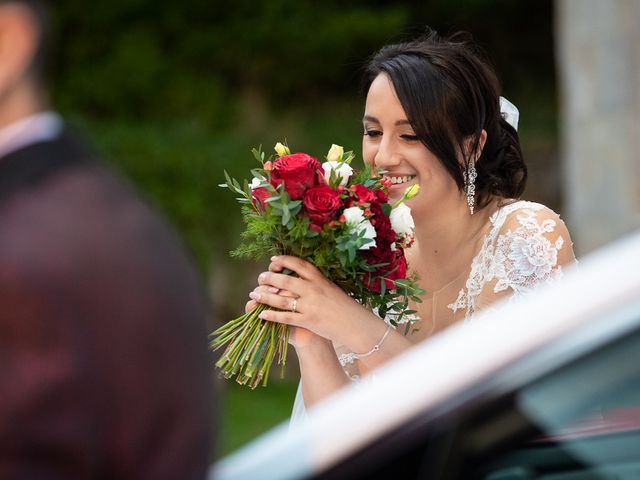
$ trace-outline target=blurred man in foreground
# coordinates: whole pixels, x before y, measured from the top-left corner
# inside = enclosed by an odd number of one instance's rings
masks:
[[[211,450],[212,382],[207,351],[207,306],[199,280],[176,236],[124,181],[106,169],[70,134],[60,117],[46,110],[46,92],[42,75],[46,27],[41,2],[33,0],[0,0],[0,479],[59,479],[74,478],[187,479],[204,478]]]

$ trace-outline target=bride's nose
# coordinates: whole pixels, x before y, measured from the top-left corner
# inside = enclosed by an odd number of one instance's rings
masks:
[[[395,152],[391,145],[384,141],[380,143],[373,160],[377,168],[388,171],[399,164],[401,161],[401,156],[399,153]]]

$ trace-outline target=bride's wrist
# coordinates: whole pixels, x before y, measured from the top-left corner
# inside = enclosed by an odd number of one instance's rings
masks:
[[[313,355],[318,353],[322,353],[328,351],[333,351],[333,345],[329,340],[319,336],[316,338],[312,339],[305,343],[300,345],[295,345],[296,353],[299,355]]]
[[[373,328],[377,331],[380,326],[384,324],[380,318],[372,312],[361,305],[357,304],[348,323],[344,323],[343,326],[334,340],[337,344],[342,345],[350,349],[355,350],[362,349],[362,341],[367,342],[366,337],[366,332]]]

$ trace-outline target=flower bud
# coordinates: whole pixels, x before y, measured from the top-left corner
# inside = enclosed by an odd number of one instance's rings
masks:
[[[337,162],[341,161],[344,153],[344,151],[343,147],[335,144],[332,144],[332,145],[327,155],[327,161],[332,162]]]
[[[278,155],[280,157],[291,154],[290,153],[290,151],[288,147],[280,142],[279,142],[275,145],[274,149]]]
[[[404,198],[408,200],[414,197],[419,193],[420,187],[418,184],[414,184],[406,189],[404,193]]]

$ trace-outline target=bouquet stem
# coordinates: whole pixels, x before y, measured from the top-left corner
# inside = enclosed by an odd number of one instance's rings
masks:
[[[254,389],[260,384],[267,386],[270,369],[277,354],[281,368],[281,378],[284,374],[288,345],[289,329],[287,325],[266,321],[259,318],[259,314],[270,307],[260,303],[255,309],[227,323],[212,333],[211,347],[216,350],[227,344],[226,349],[216,364],[226,379],[234,377],[238,383]]]

